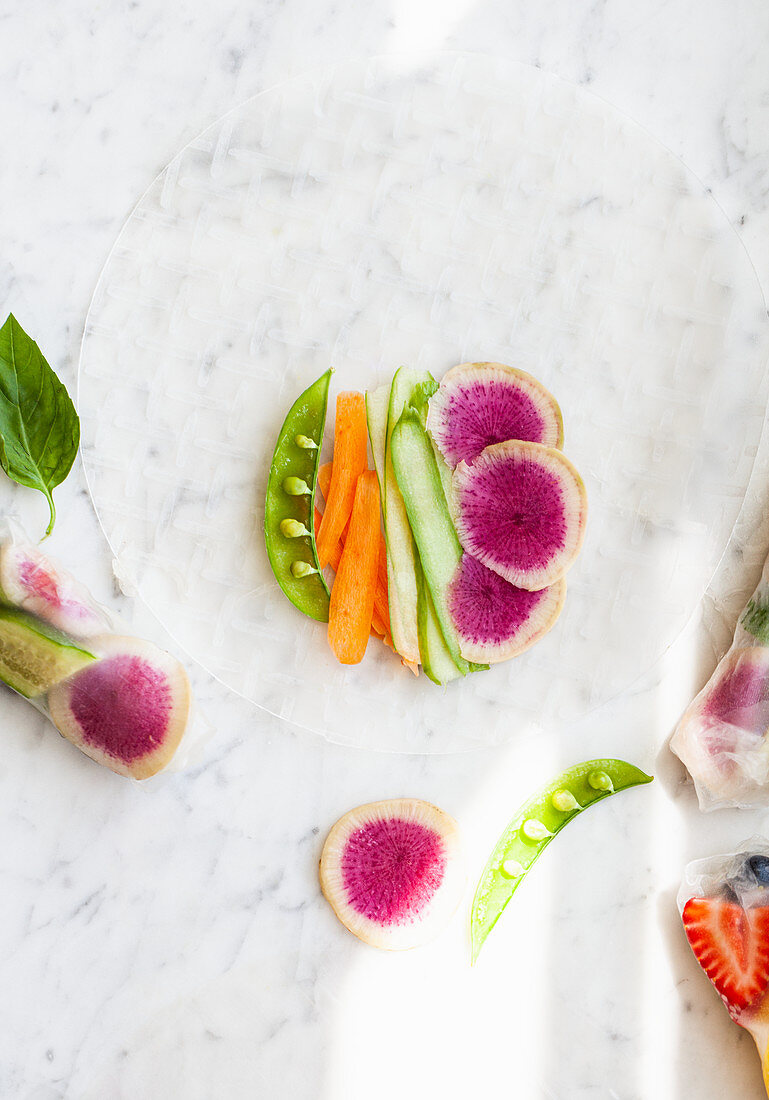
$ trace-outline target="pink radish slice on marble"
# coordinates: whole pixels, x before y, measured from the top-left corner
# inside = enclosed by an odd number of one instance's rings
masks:
[[[151,643],[136,638],[106,635],[93,640],[92,647],[99,660],[53,688],[48,694],[48,704],[53,722],[62,734],[92,759],[121,775],[142,779],[154,775],[168,764],[176,751],[187,724],[190,706],[190,687],[185,671],[177,660]]]
[[[410,949],[434,938],[448,922],[462,896],[465,880],[456,821],[437,807],[420,799],[392,799],[366,804],[347,813],[333,826],[325,843],[320,862],[320,887],[341,922],[354,934],[372,946],[390,950]]]

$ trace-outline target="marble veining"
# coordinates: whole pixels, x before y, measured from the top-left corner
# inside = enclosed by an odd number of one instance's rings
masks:
[[[0,953],[0,1096],[22,1100],[259,1097],[323,1100],[512,1092],[534,1100],[679,1100],[761,1096],[760,1071],[751,1040],[734,1026],[697,968],[679,929],[674,899],[684,864],[767,828],[763,814],[699,814],[691,787],[664,746],[678,716],[712,669],[743,600],[754,587],[769,541],[764,440],[737,530],[705,599],[677,641],[631,691],[576,723],[553,724],[535,739],[451,757],[371,753],[326,743],[238,700],[192,663],[195,694],[218,728],[202,764],[147,790],[113,777],[70,748],[20,698],[2,694]],[[400,51],[470,50],[536,66],[588,88],[645,127],[696,173],[738,231],[766,295],[769,284],[769,156],[764,139],[769,109],[765,57],[769,12],[761,0],[637,3],[626,0],[555,0],[545,7],[516,0],[448,0],[438,8],[395,0],[343,6],[308,1],[168,5],[160,0],[97,7],[75,0],[65,8],[33,0],[1,10],[0,134],[3,138],[0,293],[73,390],[87,306],[109,251],[138,197],[180,148],[231,108],[278,81],[334,62]],[[627,756],[658,776],[652,787],[625,793],[586,814],[559,838],[490,938],[477,969],[469,970],[465,906],[442,938],[419,952],[392,957],[364,948],[342,930],[318,894],[314,869],[326,829],[344,811],[365,800],[412,793],[438,802],[462,822],[471,879],[517,803],[561,765],[610,752]],[[57,498],[60,520],[49,547],[139,633],[174,646],[146,606],[119,593],[79,463]],[[45,529],[45,503],[0,481],[0,508],[17,510],[32,533]]]
[[[119,236],[88,313],[79,377],[85,467],[97,509],[121,567],[182,646],[227,685],[281,717],[342,743],[376,749],[443,752],[520,738],[533,724],[565,723],[623,691],[657,660],[689,619],[723,551],[739,510],[764,421],[769,335],[759,283],[736,234],[705,190],[664,147],[601,100],[538,69],[450,52],[343,64],[286,82],[239,107],[193,141],[152,184]],[[344,670],[332,659],[317,623],[300,619],[282,596],[262,551],[262,504],[272,448],[283,414],[295,395],[333,364],[329,427],[338,390],[374,387],[404,362],[440,375],[454,363],[482,357],[530,369],[553,391],[565,412],[565,450],[585,478],[590,513],[584,551],[569,575],[566,608],[550,637],[519,659],[441,692],[407,677],[385,649],[373,647],[362,666]]]

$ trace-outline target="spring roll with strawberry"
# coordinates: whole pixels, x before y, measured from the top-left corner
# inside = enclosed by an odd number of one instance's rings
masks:
[[[769,557],[764,566],[760,582],[739,618],[731,647],[719,663],[710,679],[681,718],[670,744],[671,749],[682,761],[693,778],[701,810],[732,806],[751,808],[769,805]]]
[[[694,954],[734,1021],[752,1034],[762,1061],[764,1083],[769,1097],[769,844],[761,838],[754,838],[736,852],[696,861],[687,866],[677,901],[686,936]]]

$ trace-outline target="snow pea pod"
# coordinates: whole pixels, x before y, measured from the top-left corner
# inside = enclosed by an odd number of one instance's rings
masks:
[[[527,872],[557,833],[585,808],[617,792],[636,785],[649,783],[653,778],[627,762],[615,759],[595,759],[578,764],[561,774],[521,806],[503,833],[486,865],[474,897],[471,914],[472,962],[476,960],[485,940]]]
[[[315,541],[314,518],[314,502],[331,374],[330,368],[297,398],[288,413],[279,434],[270,469],[265,502],[264,536],[270,564],[281,589],[299,611],[319,621],[328,622],[329,589],[319,568]]]

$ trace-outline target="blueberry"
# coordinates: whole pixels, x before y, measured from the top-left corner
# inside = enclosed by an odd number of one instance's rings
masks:
[[[763,855],[751,855],[747,861],[747,867],[757,882],[764,886],[769,886],[769,856]]]
[[[720,895],[724,900],[733,904],[741,904],[739,896],[728,882],[722,885]]]

